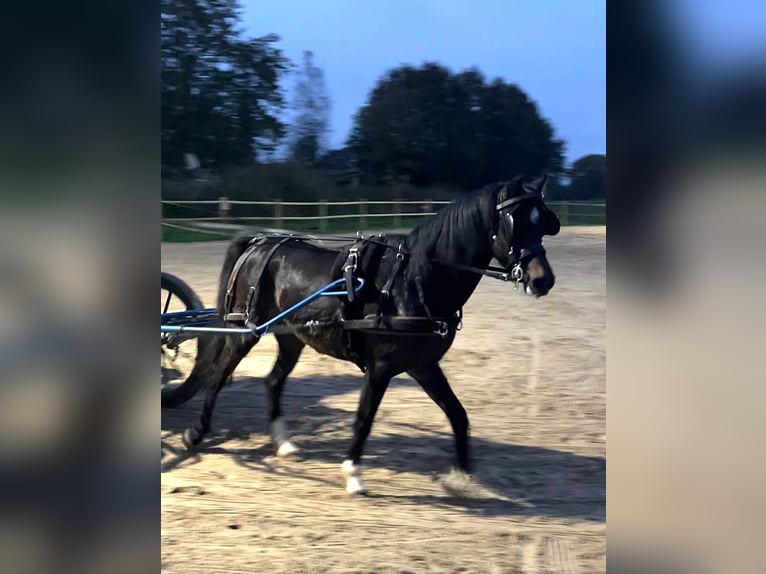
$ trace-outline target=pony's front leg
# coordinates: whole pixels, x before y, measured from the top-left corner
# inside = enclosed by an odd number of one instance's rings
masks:
[[[360,397],[359,403],[353,426],[353,436],[346,459],[342,465],[342,471],[346,481],[346,491],[351,494],[364,494],[367,490],[361,477],[360,464],[365,442],[370,433],[375,415],[387,388],[391,377],[384,369],[377,369],[372,366],[368,366]]]
[[[456,455],[456,465],[445,478],[442,482],[442,486],[451,494],[458,496],[470,496],[472,485],[470,475],[470,468],[468,435],[469,425],[466,411],[452,390],[446,378],[438,364],[434,363],[425,367],[412,370],[408,372],[421,386],[432,400],[439,406],[446,415],[452,427],[455,439]]]

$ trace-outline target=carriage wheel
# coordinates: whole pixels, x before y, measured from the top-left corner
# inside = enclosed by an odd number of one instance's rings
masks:
[[[193,393],[179,402],[179,398],[185,395],[184,387],[196,361],[198,349],[198,340],[196,336],[187,334],[163,333],[161,337],[161,380],[163,404],[181,404],[193,396]],[[181,279],[173,275],[161,271],[161,313],[194,309],[200,309],[204,306],[196,293]]]

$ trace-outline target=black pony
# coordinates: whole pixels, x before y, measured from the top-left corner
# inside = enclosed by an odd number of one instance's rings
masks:
[[[288,317],[272,331],[278,342],[278,357],[271,373],[265,378],[271,434],[279,456],[298,450],[289,440],[279,404],[284,382],[307,344],[321,353],[356,363],[365,375],[353,428],[353,436],[342,467],[348,493],[365,492],[358,465],[377,410],[392,377],[407,372],[447,415],[455,436],[457,466],[446,486],[458,490],[469,478],[468,418],[438,364],[453,342],[460,320],[461,310],[484,274],[513,281],[531,295],[544,297],[554,285],[554,276],[542,246],[542,236],[559,233],[559,221],[542,200],[545,176],[527,184],[519,177],[507,182],[494,184],[459,198],[408,234],[379,235],[355,244],[361,251],[350,260],[350,245],[341,250],[330,249],[295,238],[273,237],[254,242],[252,234],[236,237],[230,244],[220,278],[218,310],[227,327],[267,320],[341,276],[352,260],[354,273],[367,281],[351,303],[344,297],[321,297]],[[209,385],[200,420],[183,434],[187,449],[197,445],[208,431],[216,396],[239,363],[258,340],[258,335],[201,336],[197,362],[187,384],[183,386],[184,396],[163,396],[163,406],[181,403],[203,385]],[[418,325],[408,333],[395,332],[398,325]],[[493,258],[501,264],[501,269],[488,267]],[[370,328],[369,317],[377,318],[376,328]],[[331,328],[344,323],[352,328]]]

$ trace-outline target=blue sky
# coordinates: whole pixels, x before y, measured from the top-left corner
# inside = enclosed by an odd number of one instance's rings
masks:
[[[606,153],[606,0],[285,0],[272,2],[242,0],[244,33],[254,37],[276,32],[282,39],[280,46],[291,60],[298,63],[304,50],[313,50],[316,63],[323,69],[332,106],[330,143],[335,147],[343,144],[351,127],[353,114],[364,102],[379,77],[388,70],[404,63],[418,65],[425,61],[437,61],[455,71],[477,65],[487,78],[500,77],[521,87],[537,102],[541,112],[554,126],[557,136],[566,142],[568,162],[588,153]]]
[[[717,0],[675,0],[662,5],[666,15],[673,23],[673,30],[684,47],[684,54],[688,59],[692,72],[701,76],[714,76],[720,72],[725,72],[745,62],[758,59],[763,63],[766,52],[766,3],[762,0],[728,0],[724,2]]]

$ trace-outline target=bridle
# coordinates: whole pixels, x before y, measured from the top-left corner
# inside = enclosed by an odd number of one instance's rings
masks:
[[[463,265],[435,259],[434,262],[456,269],[479,274],[503,281],[513,281],[516,290],[525,279],[526,273],[523,266],[525,262],[537,255],[545,254],[545,250],[540,241],[525,246],[519,249],[515,248],[513,243],[514,225],[513,213],[524,202],[541,198],[540,194],[535,192],[528,192],[523,195],[500,201],[495,206],[498,216],[497,226],[503,228],[505,237],[500,237],[499,229],[495,230],[490,237],[493,254],[504,267],[488,266],[484,268]],[[503,253],[504,262],[496,254]]]
[[[500,229],[496,230],[491,237],[492,250],[498,260],[504,265],[508,278],[497,277],[507,281],[511,280],[515,282],[515,289],[524,280],[526,273],[522,264],[536,256],[545,254],[545,249],[540,241],[528,244],[521,248],[517,248],[514,244],[514,211],[524,202],[541,199],[541,195],[536,192],[529,192],[498,202],[495,208],[498,214],[498,227],[503,228],[505,237],[501,237]],[[498,258],[498,253],[502,253],[504,255]],[[490,267],[487,269],[496,270],[496,268]]]

